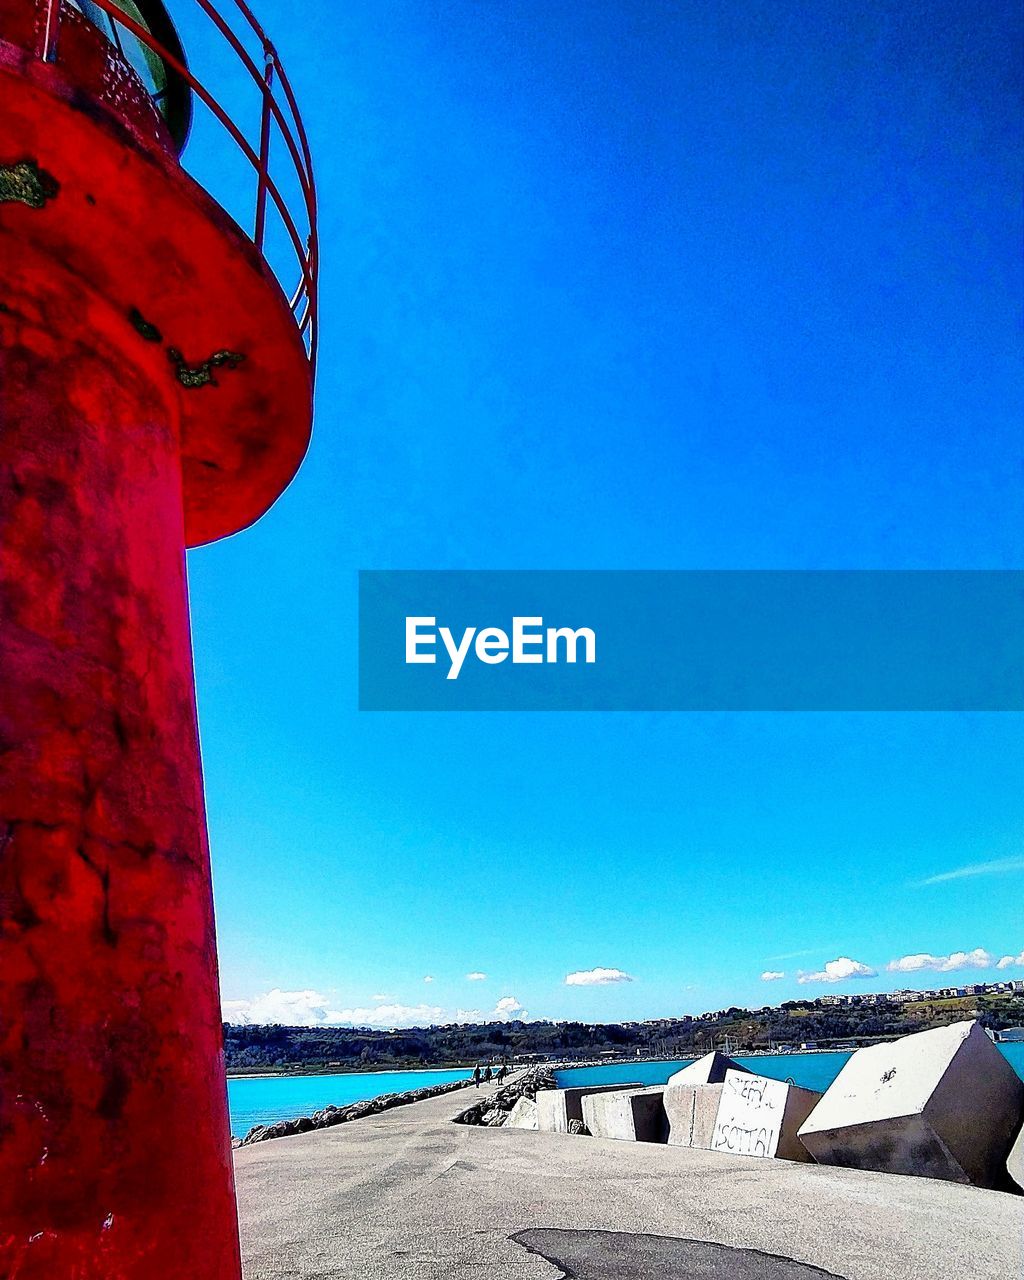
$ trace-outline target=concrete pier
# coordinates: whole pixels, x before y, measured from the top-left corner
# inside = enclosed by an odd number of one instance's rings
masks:
[[[732,1277],[784,1280],[806,1274],[799,1263],[848,1280],[985,1280],[1018,1274],[1024,1220],[1024,1198],[921,1179],[643,1144],[450,1124],[459,1101],[443,1096],[335,1128],[243,1148],[235,1153],[245,1280],[543,1280],[566,1273],[551,1257],[565,1258],[579,1280],[630,1280],[653,1275],[721,1276],[722,1271],[697,1270],[694,1249],[725,1259]],[[678,1259],[673,1270],[653,1270],[666,1251]]]

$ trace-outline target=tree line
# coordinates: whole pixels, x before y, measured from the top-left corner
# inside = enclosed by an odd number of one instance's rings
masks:
[[[463,1024],[395,1030],[337,1027],[238,1026],[224,1025],[227,1067],[234,1072],[297,1068],[363,1070],[381,1067],[432,1067],[530,1059],[587,1060],[610,1056],[672,1057],[726,1046],[733,1052],[801,1047],[840,1048],[901,1035],[977,1015],[985,1025],[995,1029],[1024,1024],[1024,997],[980,996],[905,1005],[885,1003],[873,1006],[823,1007],[812,1001],[790,1001],[777,1008],[752,1011],[734,1006],[712,1018],[682,1017],[641,1023],[517,1022]]]

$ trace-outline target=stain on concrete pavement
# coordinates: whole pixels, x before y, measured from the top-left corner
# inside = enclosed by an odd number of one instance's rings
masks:
[[[815,1280],[844,1280],[832,1273],[806,1263],[752,1249],[734,1248],[709,1242],[649,1234],[590,1230],[532,1229],[513,1234],[509,1239],[561,1269],[566,1280]]]

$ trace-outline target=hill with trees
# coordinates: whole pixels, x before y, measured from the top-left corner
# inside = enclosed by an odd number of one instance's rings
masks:
[[[882,1002],[869,1006],[831,1007],[816,1001],[789,1001],[778,1007],[749,1010],[735,1007],[712,1014],[627,1023],[591,1024],[576,1022],[496,1022],[391,1030],[340,1027],[224,1026],[226,1055],[229,1072],[360,1070],[395,1067],[444,1067],[496,1060],[521,1061],[586,1061],[608,1057],[669,1057],[706,1052],[715,1046],[739,1053],[757,1050],[846,1049],[977,1016],[991,1030],[1024,1024],[1024,995],[985,995],[905,1004]]]

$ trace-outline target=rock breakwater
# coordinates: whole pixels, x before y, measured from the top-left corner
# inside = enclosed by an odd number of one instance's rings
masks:
[[[463,1089],[474,1082],[470,1078],[396,1093],[385,1094],[339,1107],[330,1105],[307,1116],[276,1122],[270,1125],[257,1125],[252,1127],[241,1141],[233,1140],[233,1146],[243,1146],[267,1140],[330,1127],[383,1112],[393,1108]]]
[[[539,1090],[553,1089],[557,1086],[552,1068],[538,1067],[530,1069],[517,1079],[500,1088],[497,1092],[480,1099],[453,1118],[455,1123],[493,1127],[504,1125],[508,1115],[522,1097],[534,1101]]]

